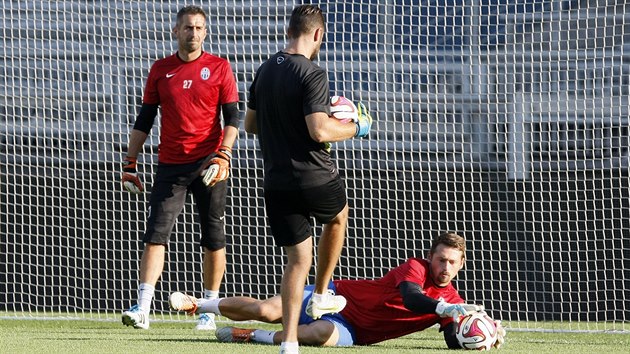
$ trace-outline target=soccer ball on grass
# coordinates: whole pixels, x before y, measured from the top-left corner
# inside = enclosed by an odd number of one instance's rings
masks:
[[[465,349],[480,350],[490,350],[496,342],[498,335],[496,322],[484,312],[480,312],[461,317],[457,328],[456,337],[461,347]]]

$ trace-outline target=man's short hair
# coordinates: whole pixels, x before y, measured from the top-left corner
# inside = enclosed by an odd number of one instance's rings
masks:
[[[465,239],[461,236],[455,233],[451,232],[446,232],[441,234],[433,240],[432,245],[430,250],[430,254],[433,254],[438,246],[441,244],[445,246],[457,249],[462,252],[462,257],[465,257],[466,248]]]
[[[189,5],[180,9],[177,14],[177,24],[179,24],[182,18],[187,15],[202,15],[204,18],[204,23],[207,19],[207,15],[203,9],[199,6],[193,5]]]
[[[304,34],[309,33],[318,27],[324,27],[325,23],[323,14],[321,9],[314,5],[310,5],[301,5],[295,8],[292,12],[287,33],[290,38],[297,38]]]

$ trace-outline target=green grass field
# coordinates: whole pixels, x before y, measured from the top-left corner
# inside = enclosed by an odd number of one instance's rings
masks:
[[[214,337],[214,333],[195,331],[193,321],[168,322],[164,321],[152,322],[150,330],[135,330],[113,321],[63,320],[1,319],[0,324],[0,353],[205,353],[253,354],[258,353],[278,353],[278,347],[269,345],[249,344],[218,343]],[[570,353],[574,354],[589,353],[630,353],[630,333],[595,333],[510,331],[508,326],[507,344],[498,351],[502,353]],[[328,348],[302,347],[301,353],[315,353],[320,354],[341,353],[442,353],[447,350],[441,335],[434,327],[408,336],[370,346],[343,348]],[[263,327],[268,329],[279,328],[278,326],[249,323],[240,323],[241,327]]]

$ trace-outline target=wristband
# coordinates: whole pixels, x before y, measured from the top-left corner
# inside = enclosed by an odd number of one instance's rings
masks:
[[[137,168],[137,159],[136,157],[132,157],[126,156],[128,157],[125,157],[122,163],[123,171],[131,173],[135,173]]]
[[[227,161],[231,160],[232,156],[232,152],[231,154],[232,149],[229,147],[225,145],[221,145],[218,149],[217,151],[222,153],[226,155],[228,157]]]

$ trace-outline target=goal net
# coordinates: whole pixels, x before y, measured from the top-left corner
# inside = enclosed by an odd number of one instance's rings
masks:
[[[351,210],[346,245],[334,278],[376,278],[410,257],[425,257],[432,238],[443,231],[455,231],[467,238],[467,263],[455,284],[468,301],[483,304],[493,317],[512,322],[513,328],[566,328],[578,330],[627,330],[630,319],[630,109],[630,6],[619,0],[355,0],[322,3],[328,29],[317,63],[329,72],[331,91],[365,103],[376,118],[370,137],[334,144],[332,153],[346,183]],[[135,302],[148,198],[157,162],[158,120],[139,159],[140,175],[149,191],[137,197],[122,190],[119,178],[129,134],[139,110],[146,76],[153,61],[176,52],[176,42],[171,34],[176,12],[185,4],[198,3],[210,14],[205,50],[228,59],[235,71],[243,113],[249,85],[260,63],[284,46],[287,20],[295,3],[254,0],[194,1],[0,1],[0,310],[8,317],[55,316],[113,319]],[[220,294],[265,297],[277,294],[284,263],[283,252],[274,245],[264,213],[261,154],[255,137],[242,131],[235,147],[226,218],[228,268]],[[201,296],[201,253],[193,203],[189,199],[175,226],[153,305],[155,318],[185,319],[168,311],[168,293],[179,290]]]

